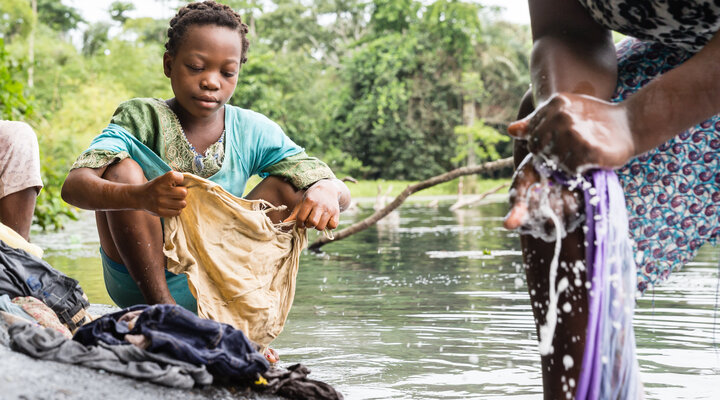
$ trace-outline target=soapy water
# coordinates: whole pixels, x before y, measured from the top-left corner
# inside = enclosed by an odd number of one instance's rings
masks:
[[[580,174],[566,180],[567,188],[552,178],[558,170],[557,164],[549,160],[529,154],[518,167],[513,179],[516,181],[522,178],[527,164],[532,163],[533,167],[538,173],[539,181],[532,183],[524,194],[524,198],[515,204],[523,204],[528,208],[523,222],[518,230],[520,234],[529,235],[547,242],[553,242],[556,238],[557,229],[561,239],[566,237],[567,233],[572,232],[582,225],[585,220],[585,215],[581,210],[580,199],[574,191],[592,186]],[[510,190],[511,199],[518,195],[516,188]],[[558,221],[553,221],[552,214],[556,217]]]

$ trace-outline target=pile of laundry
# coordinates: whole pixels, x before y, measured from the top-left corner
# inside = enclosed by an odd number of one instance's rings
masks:
[[[171,387],[187,389],[215,385],[244,389],[296,399],[343,399],[342,395],[328,384],[307,378],[310,371],[300,363],[286,368],[271,366],[259,351],[259,346],[249,340],[243,332],[227,324],[201,318],[177,305],[138,305],[98,317],[90,315],[87,311],[89,303],[77,281],[54,269],[40,258],[41,253],[26,242],[10,245],[0,239],[0,344],[37,359],[54,361],[96,369]]]

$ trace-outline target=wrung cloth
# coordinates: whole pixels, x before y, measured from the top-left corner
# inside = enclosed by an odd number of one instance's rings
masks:
[[[636,286],[636,267],[632,251],[633,244],[628,235],[628,221],[623,191],[615,171],[595,170],[589,178],[592,183],[584,191],[586,218],[586,274],[591,286],[588,291],[589,310],[584,353],[575,396],[576,399],[637,399],[641,394],[641,385],[632,320],[634,314]]]
[[[167,269],[174,274],[185,273],[188,278],[188,285],[198,304],[197,310],[200,317],[227,323],[242,331],[253,341],[266,348],[282,331],[294,298],[300,254],[307,243],[306,231],[293,226],[290,231],[284,232],[267,217],[266,213],[275,209],[270,203],[262,200],[251,201],[236,197],[226,191],[218,184],[185,172],[184,185],[187,189],[186,206],[179,216],[165,219],[164,234],[164,252],[167,257]]]
[[[203,365],[195,365],[178,360],[170,356],[149,352],[130,344],[114,345],[99,342],[92,346],[86,346],[78,342],[66,338],[61,334],[54,330],[23,323],[15,323],[8,328],[11,348],[37,359],[54,361],[108,371],[117,374],[167,386],[190,389],[195,385],[208,385],[212,383],[213,378]]]

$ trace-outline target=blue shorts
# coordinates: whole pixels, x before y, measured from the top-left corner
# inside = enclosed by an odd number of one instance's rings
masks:
[[[147,303],[139,288],[124,265],[116,262],[109,258],[101,247],[100,252],[103,268],[104,281],[109,295],[111,298],[119,307],[124,308],[134,305]],[[186,275],[183,274],[177,275],[165,270],[165,276],[169,290],[176,303],[184,308],[197,314],[197,304],[196,300],[189,289]]]

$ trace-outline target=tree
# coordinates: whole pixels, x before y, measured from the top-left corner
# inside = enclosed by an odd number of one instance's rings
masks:
[[[110,15],[112,20],[119,22],[122,26],[130,18],[126,14],[127,12],[135,10],[135,5],[129,2],[117,0],[111,3],[109,10]]]
[[[79,24],[85,21],[76,9],[70,6],[65,5],[61,1],[53,0],[37,0],[38,20],[47,25],[54,30],[65,33],[72,29],[77,28]]]
[[[10,58],[4,46],[4,40],[0,37],[0,119],[17,120],[22,120],[30,112],[31,108],[23,93],[23,84],[12,76],[17,67]]]

